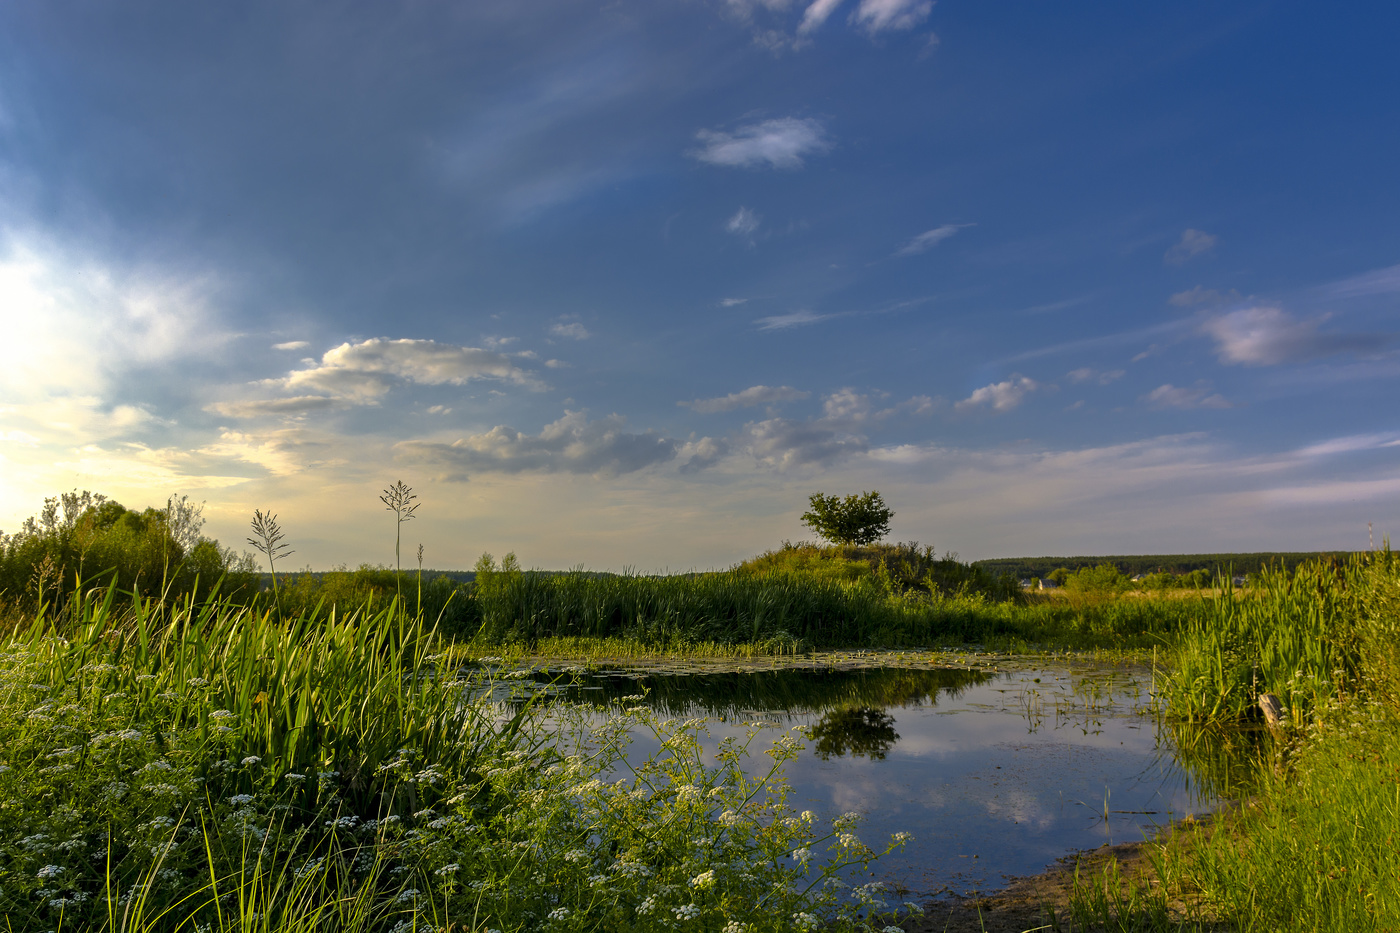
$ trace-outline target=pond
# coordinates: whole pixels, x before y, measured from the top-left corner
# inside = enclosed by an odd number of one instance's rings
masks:
[[[1219,802],[1219,785],[1205,773],[1178,760],[1179,736],[1162,725],[1153,710],[1150,671],[1064,664],[1021,669],[813,664],[774,670],[689,672],[631,669],[538,672],[532,677],[554,695],[603,704],[646,691],[646,702],[669,716],[708,719],[712,747],[727,735],[744,736],[754,722],[764,723],[751,749],[756,769],[769,763],[759,752],[797,724],[809,735],[806,751],[786,768],[791,806],[829,819],[852,810],[862,814],[861,837],[878,849],[893,832],[911,831],[915,840],[872,866],[874,876],[917,898],[990,891],[1011,877],[1037,873],[1065,854],[1110,843],[1140,840],[1168,821],[1211,811]],[[656,752],[655,742],[639,735],[630,754],[640,757]]]

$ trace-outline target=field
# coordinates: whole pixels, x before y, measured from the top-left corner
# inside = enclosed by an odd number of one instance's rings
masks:
[[[474,659],[484,655],[781,656],[834,648],[969,646],[1018,652],[1087,652],[1156,663],[1165,676],[1159,712],[1177,747],[1206,774],[1223,744],[1253,735],[1248,771],[1221,778],[1244,802],[1207,829],[1179,832],[1154,851],[1156,885],[1104,873],[1084,876],[1070,911],[1053,922],[1065,929],[1385,930],[1400,927],[1400,863],[1393,837],[1400,809],[1400,562],[1389,551],[1266,569],[1246,591],[1221,584],[1193,593],[1134,593],[1119,580],[1040,598],[980,568],[909,545],[838,550],[789,545],[722,573],[666,577],[532,572],[484,558],[471,582],[374,568],[286,577],[262,591],[251,569],[216,549],[183,546],[157,514],[105,528],[74,523],[5,539],[0,574],[6,581],[0,695],[0,909],[10,930],[478,930],[708,930],[880,929],[914,922],[871,889],[843,889],[827,880],[844,865],[873,858],[900,839],[860,841],[852,817],[826,826],[786,808],[780,768],[797,743],[780,747],[767,776],[745,776],[735,746],[707,765],[695,740],[700,723],[675,723],[621,700],[601,725],[518,701],[510,718],[485,702]],[[656,733],[661,751],[617,782],[598,779],[620,763],[629,730]],[[1277,731],[1240,733],[1264,691],[1281,697],[1289,717]]]

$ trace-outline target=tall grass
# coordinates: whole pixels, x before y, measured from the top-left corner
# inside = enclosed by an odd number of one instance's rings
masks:
[[[1400,556],[1388,550],[1354,555],[1344,562],[1318,562],[1302,565],[1294,571],[1266,570],[1251,589],[1238,593],[1228,586],[1205,602],[1206,611],[1190,619],[1180,634],[1166,692],[1168,710],[1176,717],[1201,721],[1236,720],[1250,713],[1262,692],[1277,694],[1298,719],[1340,693],[1354,692],[1360,683],[1400,698],[1400,670],[1393,662],[1395,640],[1400,628],[1394,612],[1400,583]]]

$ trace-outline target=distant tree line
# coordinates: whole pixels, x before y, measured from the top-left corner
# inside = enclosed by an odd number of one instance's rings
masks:
[[[1202,554],[1004,558],[975,561],[974,565],[984,569],[995,575],[1010,575],[1020,579],[1038,578],[1048,579],[1058,570],[1063,569],[1070,573],[1107,564],[1126,576],[1161,573],[1178,576],[1202,570],[1211,580],[1221,574],[1245,576],[1258,573],[1267,567],[1280,567],[1291,572],[1302,563],[1319,559],[1340,559],[1346,556],[1338,552],[1256,552]]]

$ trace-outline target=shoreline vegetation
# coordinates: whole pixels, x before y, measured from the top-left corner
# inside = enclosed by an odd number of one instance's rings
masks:
[[[10,930],[174,931],[657,930],[934,929],[874,887],[841,888],[834,875],[903,842],[859,840],[853,815],[827,825],[787,809],[781,767],[802,745],[799,735],[780,743],[767,776],[745,776],[740,742],[708,764],[698,750],[701,721],[674,722],[625,699],[593,726],[522,699],[507,720],[484,700],[480,658],[800,664],[826,659],[949,658],[984,669],[1002,657],[1084,657],[1154,666],[1159,716],[1185,767],[1241,802],[1203,829],[1185,828],[1146,846],[1150,871],[1122,872],[1116,859],[1084,866],[1048,928],[1068,930],[1380,930],[1400,928],[1400,684],[1400,559],[1389,550],[1258,566],[1242,589],[1225,573],[1192,590],[1136,587],[1120,566],[1059,563],[1065,586],[1052,593],[1025,592],[1018,578],[910,544],[827,547],[791,543],[723,572],[666,576],[534,572],[484,555],[472,579],[382,568],[279,575],[275,589],[262,589],[254,561],[201,536],[199,510],[183,498],[139,513],[85,492],[54,498],[17,534],[0,538],[0,909]],[[621,764],[629,730],[656,735],[661,750],[633,771]],[[1266,692],[1281,699],[1285,721],[1264,730],[1257,703]]]

